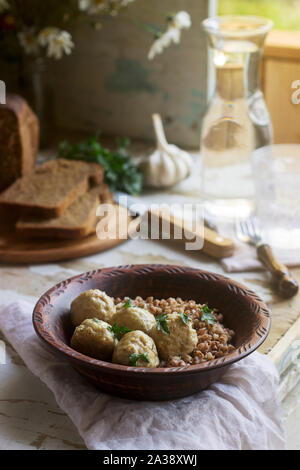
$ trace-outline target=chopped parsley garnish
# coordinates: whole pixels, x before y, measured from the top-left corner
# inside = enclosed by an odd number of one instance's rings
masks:
[[[93,317],[93,321],[98,322],[96,323],[100,323],[100,320],[99,319],[95,317],[94,319]]]
[[[188,325],[189,318],[188,315],[183,312],[181,312],[180,315],[182,320],[184,324]]]
[[[207,305],[202,306],[204,307],[200,307],[201,311],[203,312],[201,317],[201,321],[205,321],[209,324],[215,324],[216,322],[216,320],[212,312],[212,308],[211,310]]]
[[[131,300],[132,299],[127,299],[124,305],[124,308],[129,308],[133,306],[134,306]]]
[[[113,324],[115,325],[108,327],[108,330],[112,332],[114,335],[116,339],[120,340],[122,335],[131,331],[129,328],[122,326],[120,326],[116,323]]]
[[[167,322],[166,315],[164,314],[162,314],[156,317],[157,324],[157,328],[160,332],[161,331],[166,334],[170,335],[170,333]]]
[[[129,356],[129,362],[131,366],[136,366],[138,361],[141,360],[146,362],[149,363],[150,361],[148,356],[147,353],[137,354],[138,353],[134,353]]]

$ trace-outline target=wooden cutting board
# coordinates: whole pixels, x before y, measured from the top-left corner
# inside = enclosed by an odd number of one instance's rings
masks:
[[[0,263],[27,263],[31,264],[70,259],[91,255],[111,248],[127,240],[139,227],[142,217],[131,218],[126,207],[115,205],[115,212],[111,214],[110,222],[106,217],[107,223],[97,233],[84,238],[71,240],[51,239],[29,239],[16,234],[14,230],[14,220],[8,221],[6,216],[0,215]],[[180,242],[184,244],[192,240],[201,242],[196,250],[218,259],[232,256],[234,249],[234,245],[231,239],[223,238],[216,232],[206,227],[195,226],[193,230],[184,230],[184,221],[175,217],[168,213],[152,210],[148,215],[148,226],[152,234],[154,222],[158,232],[154,239],[165,239],[164,226],[170,225],[169,238],[176,239],[175,232],[183,234]]]
[[[110,219],[109,230],[100,232],[101,239],[95,234],[79,239],[70,240],[52,239],[45,240],[35,239],[27,239],[16,234],[13,228],[13,221],[10,221],[0,216],[0,262],[3,263],[30,264],[56,261],[70,259],[94,254],[111,248],[127,240],[134,229],[134,225],[130,226],[131,219],[126,208],[119,206],[115,206],[116,212],[112,219]],[[116,232],[118,236],[111,236]]]

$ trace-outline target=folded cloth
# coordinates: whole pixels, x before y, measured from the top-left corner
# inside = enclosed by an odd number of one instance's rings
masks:
[[[74,423],[89,449],[116,450],[163,450],[195,450],[208,449],[212,450],[227,449],[239,450],[248,449],[282,450],[285,446],[284,434],[279,403],[277,397],[278,378],[276,369],[270,359],[256,352],[231,366],[219,382],[212,385],[207,389],[189,397],[165,402],[143,402],[131,401],[110,396],[97,390],[87,382],[66,362],[54,354],[46,350],[35,334],[31,319],[33,307],[29,302],[18,301],[0,310],[0,328],[7,339],[20,355],[29,369],[36,375],[52,390],[59,405],[69,416]]]
[[[265,268],[257,257],[256,248],[246,243],[244,243],[238,240],[235,233],[235,225],[233,222],[222,219],[217,220],[213,218],[217,231],[222,235],[231,238],[234,242],[235,246],[235,250],[232,256],[221,260],[221,264],[226,272],[260,271],[265,270]],[[300,250],[294,249],[287,250],[280,248],[272,248],[275,256],[282,263],[288,267],[293,267],[300,266]]]
[[[221,264],[226,272],[235,272],[256,271],[260,271],[265,270],[265,268],[257,257],[256,248],[252,246],[245,243],[242,243],[234,239],[235,247],[236,247],[234,253],[231,257],[222,259]],[[295,267],[300,266],[300,252],[295,250],[290,251],[286,250],[277,249],[273,249],[274,254],[279,261],[288,267]]]

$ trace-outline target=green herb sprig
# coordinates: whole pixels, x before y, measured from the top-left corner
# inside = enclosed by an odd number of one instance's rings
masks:
[[[114,335],[116,339],[120,340],[123,335],[131,331],[132,330],[128,328],[123,326],[120,326],[116,323],[112,324],[114,325],[108,327],[108,330],[112,332]]]
[[[150,362],[149,358],[147,354],[148,353],[136,354],[138,353],[134,353],[129,356],[129,362],[131,366],[136,366],[138,361],[141,360],[142,360],[148,363]]]
[[[88,162],[100,163],[103,167],[105,176],[105,181],[109,186],[111,191],[119,190],[131,194],[137,195],[141,193],[143,182],[143,177],[141,172],[134,164],[128,149],[130,143],[130,139],[117,139],[117,150],[110,150],[102,146],[97,135],[93,135],[85,141],[72,145],[67,141],[63,141],[59,144],[58,153],[58,158],[74,160],[82,160]]]
[[[170,333],[167,322],[166,315],[164,314],[162,314],[156,317],[157,325],[157,329],[165,334],[170,335]]]
[[[183,312],[181,312],[180,315],[182,320],[184,324],[188,325],[189,318],[188,315]]]
[[[124,308],[129,308],[134,306],[134,304],[133,304],[131,299],[127,299],[124,305]]]
[[[205,321],[209,324],[215,324],[216,322],[216,320],[212,312],[212,308],[211,310],[207,305],[202,306],[204,307],[200,307],[201,311],[203,312],[201,317],[201,321]]]

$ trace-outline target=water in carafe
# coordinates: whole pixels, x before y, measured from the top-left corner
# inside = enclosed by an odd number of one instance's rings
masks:
[[[242,37],[222,34],[222,28],[211,42],[211,51],[215,77],[214,93],[203,121],[201,139],[201,152],[203,161],[202,182],[202,188],[208,209],[216,215],[229,216],[245,216],[253,209],[254,187],[251,164],[251,153],[258,148],[272,143],[272,129],[269,116],[259,84],[258,75],[262,41],[258,41],[257,31],[254,41],[252,37]],[[235,20],[231,24],[234,31],[237,26]],[[231,31],[227,23],[225,32]]]

